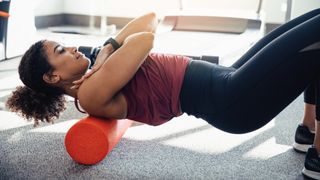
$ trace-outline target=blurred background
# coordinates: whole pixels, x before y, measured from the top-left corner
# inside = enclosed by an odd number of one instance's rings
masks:
[[[234,21],[230,21],[230,17],[261,21],[263,26],[261,26],[263,33],[268,32],[283,23],[301,14],[316,8],[320,7],[320,0],[238,0],[240,1],[226,0],[222,1],[218,0],[137,0],[119,0],[115,1],[107,0],[35,0],[31,1],[19,0],[4,0],[0,2],[0,10],[10,13],[10,17],[1,17],[1,31],[0,38],[2,42],[0,49],[0,59],[3,60],[21,55],[32,42],[43,37],[36,33],[45,31],[50,32],[54,32],[93,35],[105,37],[114,33],[133,18],[148,12],[152,11],[157,13],[160,21],[171,15],[180,18],[178,25],[177,30],[214,31],[225,32],[243,32],[243,28],[239,30],[243,23]],[[228,27],[223,27],[214,28],[215,23],[218,16],[220,24],[226,23]],[[197,22],[205,21],[206,26],[201,25],[197,27]],[[87,41],[81,44],[91,44]],[[187,19],[183,19],[182,16],[187,16]],[[49,38],[47,33],[44,37]],[[201,16],[203,18],[193,18]]]

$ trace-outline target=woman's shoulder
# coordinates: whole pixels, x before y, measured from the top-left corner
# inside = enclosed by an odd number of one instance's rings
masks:
[[[92,115],[95,113],[100,112],[103,105],[108,103],[109,100],[110,102],[110,98],[106,97],[104,93],[103,92],[103,88],[100,83],[99,82],[99,78],[96,73],[92,75],[87,79],[86,80],[85,79],[79,88],[77,94],[78,99],[81,106],[85,111]],[[107,87],[104,88],[106,92],[107,88]]]
[[[116,94],[115,96],[110,99],[107,99],[104,95],[104,94],[99,93],[101,87],[97,86],[90,87],[91,83],[86,83],[82,85],[81,85],[78,92],[78,96],[79,102],[82,108],[89,114],[95,116],[107,118],[124,118],[126,115],[126,103],[124,95],[121,93]]]

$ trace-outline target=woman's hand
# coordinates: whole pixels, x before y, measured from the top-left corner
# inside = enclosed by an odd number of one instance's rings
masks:
[[[96,58],[96,60],[90,71],[81,77],[79,80],[73,81],[73,86],[69,89],[78,89],[85,79],[89,78],[90,76],[99,70],[102,65],[103,65],[106,60],[112,53],[114,51],[112,46],[110,45],[112,44],[107,44],[106,46],[102,47]]]

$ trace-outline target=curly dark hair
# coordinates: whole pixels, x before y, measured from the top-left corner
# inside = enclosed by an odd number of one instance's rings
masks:
[[[28,120],[34,120],[34,125],[38,125],[40,121],[45,122],[52,122],[59,117],[61,111],[65,110],[65,102],[64,93],[63,89],[56,87],[51,86],[46,83],[43,79],[43,75],[52,71],[52,67],[48,62],[48,58],[46,52],[45,46],[44,44],[45,40],[41,40],[32,45],[26,52],[23,56],[19,65],[18,70],[21,81],[23,82],[25,86],[20,86],[16,88],[16,89],[8,99],[6,103],[6,107],[10,110],[17,113]]]

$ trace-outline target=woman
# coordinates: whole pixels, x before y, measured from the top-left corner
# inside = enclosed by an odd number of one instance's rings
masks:
[[[83,109],[91,115],[107,118],[127,118],[153,125],[159,125],[175,117],[185,113],[204,119],[210,124],[224,131],[232,133],[245,133],[258,129],[267,123],[303,92],[308,85],[318,79],[320,74],[320,50],[304,50],[310,45],[320,40],[320,9],[310,12],[287,23],[265,36],[234,64],[230,67],[225,67],[201,61],[194,61],[186,57],[149,53],[152,48],[156,26],[155,15],[151,13],[134,20],[125,27],[110,43],[103,47],[97,58],[97,62],[91,72],[85,75],[90,62],[74,48],[64,47],[54,41],[41,41],[32,46],[22,58],[19,68],[20,78],[26,86],[18,88],[7,102],[8,107],[13,111],[22,113],[28,119],[34,118],[35,122],[44,121],[51,122],[53,118],[58,117],[60,111],[64,109],[62,95],[66,94],[78,99]],[[311,169],[306,166],[310,172],[319,173],[318,169]],[[316,111],[317,119],[320,119],[320,111]],[[121,46],[118,50],[117,43]]]

